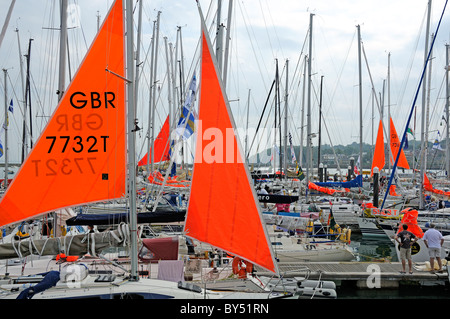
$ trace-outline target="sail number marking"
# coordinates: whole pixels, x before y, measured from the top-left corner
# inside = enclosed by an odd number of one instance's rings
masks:
[[[64,175],[69,175],[73,173],[89,173],[96,174],[94,163],[97,159],[96,157],[80,157],[78,158],[72,158],[74,159],[65,158],[58,161],[57,159],[51,158],[45,161],[41,160],[31,160],[34,164],[35,172],[35,176],[55,176],[61,173]]]
[[[106,152],[108,136],[100,136],[99,140],[96,136],[89,136],[84,139],[80,136],[74,136],[73,138],[70,136],[46,136],[46,139],[50,140],[51,142],[49,146],[48,153],[52,153],[54,151],[55,145],[57,141],[63,142],[57,144],[63,144],[57,149],[64,153],[68,149],[69,141],[72,140],[71,147],[72,151],[76,153],[82,153],[85,149],[89,153],[95,153],[101,151]]]

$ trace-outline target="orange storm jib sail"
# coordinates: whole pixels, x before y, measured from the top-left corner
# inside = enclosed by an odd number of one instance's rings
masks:
[[[400,144],[401,144],[394,125],[392,118],[390,118],[390,132],[391,136],[390,140],[391,150],[393,155],[393,159],[391,159],[391,164],[395,164],[393,162],[397,157],[400,148]],[[406,168],[404,169],[408,169],[410,168],[403,150],[402,148],[400,151],[401,152],[399,158],[397,165],[399,167]]]
[[[408,229],[407,230],[412,233],[419,238],[422,238],[424,234],[423,230],[421,228],[418,224],[417,220],[418,216],[418,211],[410,208],[408,208],[400,212],[404,215],[403,216],[402,219],[399,225],[397,233],[401,232],[404,229],[402,228],[404,224],[408,225]]]
[[[376,166],[380,171],[384,168],[385,162],[385,155],[384,144],[383,131],[382,122],[380,119],[378,130],[376,143],[374,153],[372,164],[371,172],[371,176],[373,175],[373,171]]]
[[[199,105],[199,122],[196,139],[196,147],[190,197],[185,225],[185,231],[186,235],[211,245],[276,273],[276,267],[260,210],[257,204],[255,192],[249,181],[249,174],[246,170],[238,142],[233,129],[234,125],[231,112],[220,82],[211,52],[209,40],[205,34],[205,27],[203,21],[202,46],[201,82]],[[226,193],[228,198],[223,198]]]
[[[170,145],[169,144],[170,140],[169,121],[169,115],[167,117],[161,129],[161,130],[153,144],[154,152],[153,150],[154,158],[154,162],[166,161],[170,159],[169,153],[170,149]],[[150,152],[144,155],[140,161],[138,162],[138,166],[143,166],[148,164],[151,160],[151,154],[152,150],[150,148]]]
[[[126,192],[126,169],[125,82],[117,75],[124,76],[125,72],[124,55],[124,35],[122,1],[117,0],[110,10],[103,24],[71,83],[66,90],[51,118],[38,140],[2,198],[0,204],[0,226],[24,220],[65,207],[123,197]]]

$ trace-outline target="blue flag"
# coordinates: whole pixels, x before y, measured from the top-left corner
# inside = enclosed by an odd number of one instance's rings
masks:
[[[196,78],[195,73],[189,87],[190,92],[185,101],[177,127],[176,132],[185,139],[189,138],[193,133],[195,129],[195,117],[193,107],[194,98],[196,93]]]

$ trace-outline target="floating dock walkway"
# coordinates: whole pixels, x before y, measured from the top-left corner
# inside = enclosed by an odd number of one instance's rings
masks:
[[[414,269],[414,262],[413,265],[413,274],[408,274],[408,266],[406,266],[407,274],[400,273],[402,270],[401,262],[381,262],[377,263],[369,262],[354,262],[302,262],[294,263],[282,262],[278,263],[280,272],[283,276],[288,278],[295,277],[301,277],[316,280],[334,281],[338,286],[344,282],[353,282],[358,288],[372,288],[376,286],[380,288],[395,288],[401,284],[430,285],[449,285],[449,274],[447,269],[439,273],[432,273],[428,271]],[[257,269],[257,274],[262,275],[270,275],[261,269]]]

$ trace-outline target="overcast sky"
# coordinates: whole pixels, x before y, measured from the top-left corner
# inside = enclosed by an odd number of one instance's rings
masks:
[[[320,82],[323,75],[322,107],[324,119],[322,123],[322,143],[335,145],[359,142],[359,107],[357,27],[359,24],[364,49],[378,99],[383,92],[385,82],[385,115],[388,102],[388,57],[390,53],[390,110],[399,134],[403,133],[423,65],[427,1],[413,0],[316,1],[302,0],[234,0],[231,31],[230,70],[228,75],[227,90],[237,126],[242,128],[246,126],[247,98],[251,89],[249,127],[256,128],[275,74],[276,59],[281,73],[282,105],[284,109],[285,65],[289,59],[289,115],[288,126],[296,146],[300,143],[304,56],[308,53],[307,35],[311,14],[313,14],[312,93],[312,132],[318,132],[318,113]],[[34,89],[32,100],[36,122],[33,134],[37,135],[56,106],[58,52],[59,0],[17,0],[4,40],[0,48],[0,67],[8,70],[8,91],[19,101],[21,94],[19,54],[17,34],[14,30],[18,28],[22,57],[28,48],[29,39],[33,38],[31,50],[31,68]],[[170,43],[176,43],[177,26],[181,26],[186,76],[187,80],[198,57],[197,46],[200,33],[200,22],[196,2],[192,0],[144,0],[142,48],[141,57],[145,73],[149,66],[149,46],[157,13],[161,11],[161,24],[158,60],[160,83],[164,83],[165,71],[165,55],[163,37]],[[74,74],[97,30],[97,15],[102,22],[112,1],[100,0],[69,0],[69,37],[70,69],[68,77]],[[444,134],[441,118],[444,114],[445,80],[445,44],[449,43],[450,21],[447,7],[434,47],[430,85],[430,140],[436,138],[437,130]],[[362,67],[363,141],[372,144],[372,131],[376,133],[379,117],[378,106],[372,107],[371,85],[364,57]],[[142,75],[139,115],[143,129],[147,129],[148,72]],[[444,6],[445,0],[434,0],[432,4],[430,33],[435,31]],[[213,25],[213,16],[217,9],[217,1],[201,0],[201,7],[209,26]],[[11,138],[18,140],[21,135],[21,114],[16,110],[11,129]],[[158,106],[156,125],[161,125],[167,114],[166,96],[161,96]],[[416,138],[420,139],[421,94],[419,95],[415,126]],[[2,26],[11,0],[1,0],[0,23]],[[223,0],[222,21],[227,26],[228,1]],[[270,118],[264,117],[263,124],[273,127],[273,109]],[[15,146],[10,146],[12,159],[18,158],[19,151],[14,153]],[[3,92],[4,83],[2,74],[1,87]],[[145,139],[142,132],[139,140]],[[2,122],[4,112],[0,112]]]

